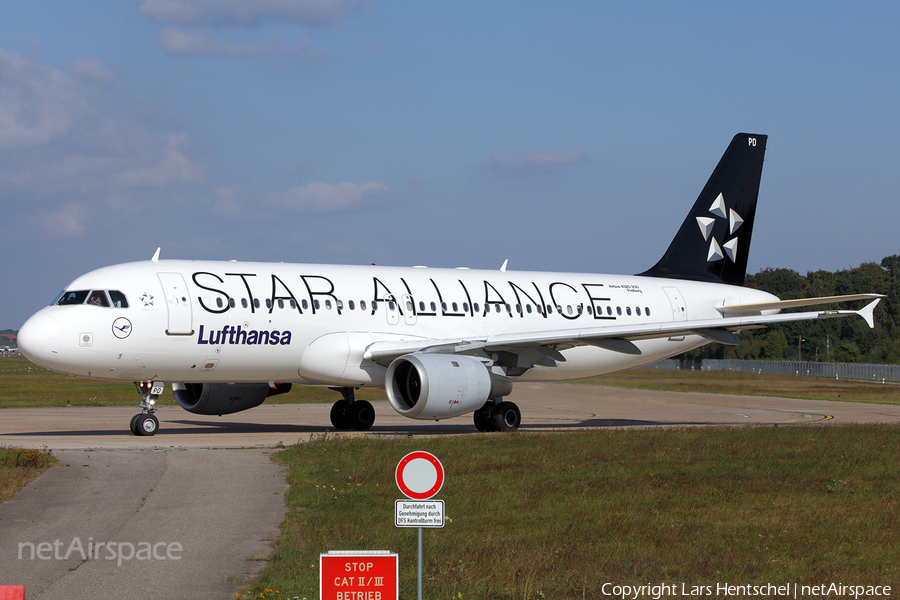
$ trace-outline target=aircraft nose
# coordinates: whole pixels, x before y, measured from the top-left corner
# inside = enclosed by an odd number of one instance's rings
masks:
[[[17,336],[17,340],[21,353],[34,363],[45,366],[50,366],[56,361],[60,345],[61,329],[59,322],[51,316],[40,312],[31,317],[21,327]]]

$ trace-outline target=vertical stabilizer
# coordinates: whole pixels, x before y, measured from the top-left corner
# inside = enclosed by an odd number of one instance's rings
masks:
[[[639,275],[742,285],[744,281],[767,138],[763,135],[742,133],[735,136],[726,150],[687,217],[664,255],[655,266]]]

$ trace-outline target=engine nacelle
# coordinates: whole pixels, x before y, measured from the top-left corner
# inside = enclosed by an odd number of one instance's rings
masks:
[[[268,384],[251,383],[221,384],[197,384],[173,383],[172,387],[175,398],[179,405],[186,410],[195,414],[212,415],[221,415],[234,413],[256,407],[263,403],[268,397],[290,391],[292,383],[278,384],[275,389],[270,388]]]
[[[512,382],[504,376],[493,374],[483,362],[474,357],[463,355],[415,353],[402,356],[394,360],[386,370],[385,387],[389,401],[397,412],[406,417],[425,420],[438,420],[461,415],[481,408],[487,400],[509,394],[512,389]]]

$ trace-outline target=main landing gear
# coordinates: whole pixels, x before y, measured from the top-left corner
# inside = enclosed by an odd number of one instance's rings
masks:
[[[137,436],[152,436],[159,430],[159,422],[153,413],[157,410],[156,403],[159,395],[163,393],[165,386],[164,382],[152,381],[134,383],[142,398],[140,405],[142,412],[132,417],[130,425],[131,432]]]
[[[521,421],[521,416],[520,411],[516,404],[506,401],[502,401],[502,398],[496,398],[485,403],[482,408],[473,413],[474,423],[477,429],[482,432],[500,432],[513,431],[519,428]]]
[[[330,418],[335,429],[342,430],[356,430],[363,431],[371,428],[375,418],[375,412],[371,403],[364,400],[355,400],[354,387],[340,387],[328,389],[342,393],[343,399],[335,402],[331,409]]]

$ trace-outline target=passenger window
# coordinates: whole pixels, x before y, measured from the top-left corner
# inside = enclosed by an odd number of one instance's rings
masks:
[[[516,304],[516,312],[521,315],[523,312],[521,304]]]
[[[553,312],[552,306],[548,304],[546,307],[546,313],[548,314],[552,314]]]
[[[283,309],[284,307],[284,303],[283,299],[278,299],[278,307],[279,309]]]
[[[392,300],[391,299],[388,303],[389,307],[389,311],[390,309],[391,311],[395,310],[395,302]]]
[[[592,307],[590,306],[589,305],[586,309],[586,310],[589,316],[590,315],[592,314]]]
[[[248,302],[246,298],[242,298],[241,302],[242,304],[242,308],[246,309],[247,307],[248,309]]]
[[[419,310],[423,312],[425,311],[425,306],[424,302],[420,301],[419,304]]]
[[[270,310],[273,308],[272,301],[272,300],[267,298],[266,301],[266,308]]]
[[[110,305],[105,292],[101,290],[94,290],[88,299],[87,303],[91,305],[103,307],[109,307]]]
[[[453,302],[452,305],[453,312],[458,312],[458,304],[455,302]]]
[[[254,298],[253,301],[253,305],[255,309],[259,309],[260,307],[260,303],[258,298]]]
[[[363,299],[363,301],[360,301],[359,306],[360,304],[360,309],[364,311],[366,310],[366,303]]]
[[[340,300],[336,300],[336,306],[339,311],[342,310],[343,310],[343,302]]]
[[[228,304],[229,302],[229,308],[234,308],[236,307],[236,303],[234,299],[233,298],[229,298]]]
[[[291,309],[295,309],[297,308],[297,304],[294,298],[290,299],[289,304]]]
[[[430,305],[431,310],[432,312],[436,311],[436,306],[435,302],[431,302]]]
[[[326,299],[325,304],[325,306],[327,310],[331,310],[332,308],[332,303],[330,299]]]
[[[526,304],[526,310],[528,314],[531,314],[532,312],[532,308],[530,304]]]
[[[636,314],[637,316],[641,316],[641,309],[640,307],[636,307]]]
[[[320,307],[320,303],[317,299],[313,301],[313,305],[316,310],[318,310]]]
[[[109,294],[112,305],[117,308],[128,308],[128,304],[127,300],[125,296],[122,292],[115,290],[110,290]]]
[[[309,305],[306,299],[304,299],[301,301],[301,305],[304,310],[308,309]]]
[[[612,310],[611,306],[607,306],[606,309],[607,315],[612,315]]]
[[[505,304],[506,311],[511,314],[512,310],[511,309],[511,305],[507,303],[508,304]]]
[[[475,312],[478,312],[479,310],[479,305],[478,303],[474,303],[473,308]]]
[[[469,310],[468,303],[463,303],[463,310],[464,312],[468,312]]]
[[[631,316],[632,312],[631,307],[626,307],[626,312],[627,316]]]
[[[496,313],[500,313],[501,310],[500,305],[501,304],[495,304],[495,311]]]
[[[216,298],[216,303],[218,308],[222,308],[224,305],[223,301],[221,297],[217,297],[219,298]]]
[[[617,307],[616,310],[618,316],[622,316],[622,311],[621,307]]]
[[[645,315],[649,317],[650,315],[650,309],[647,307],[645,307]]]
[[[567,305],[567,312],[570,316],[571,315],[573,314],[573,310],[571,306],[572,305]]]
[[[353,300],[348,301],[349,310],[355,310],[355,304]]]

